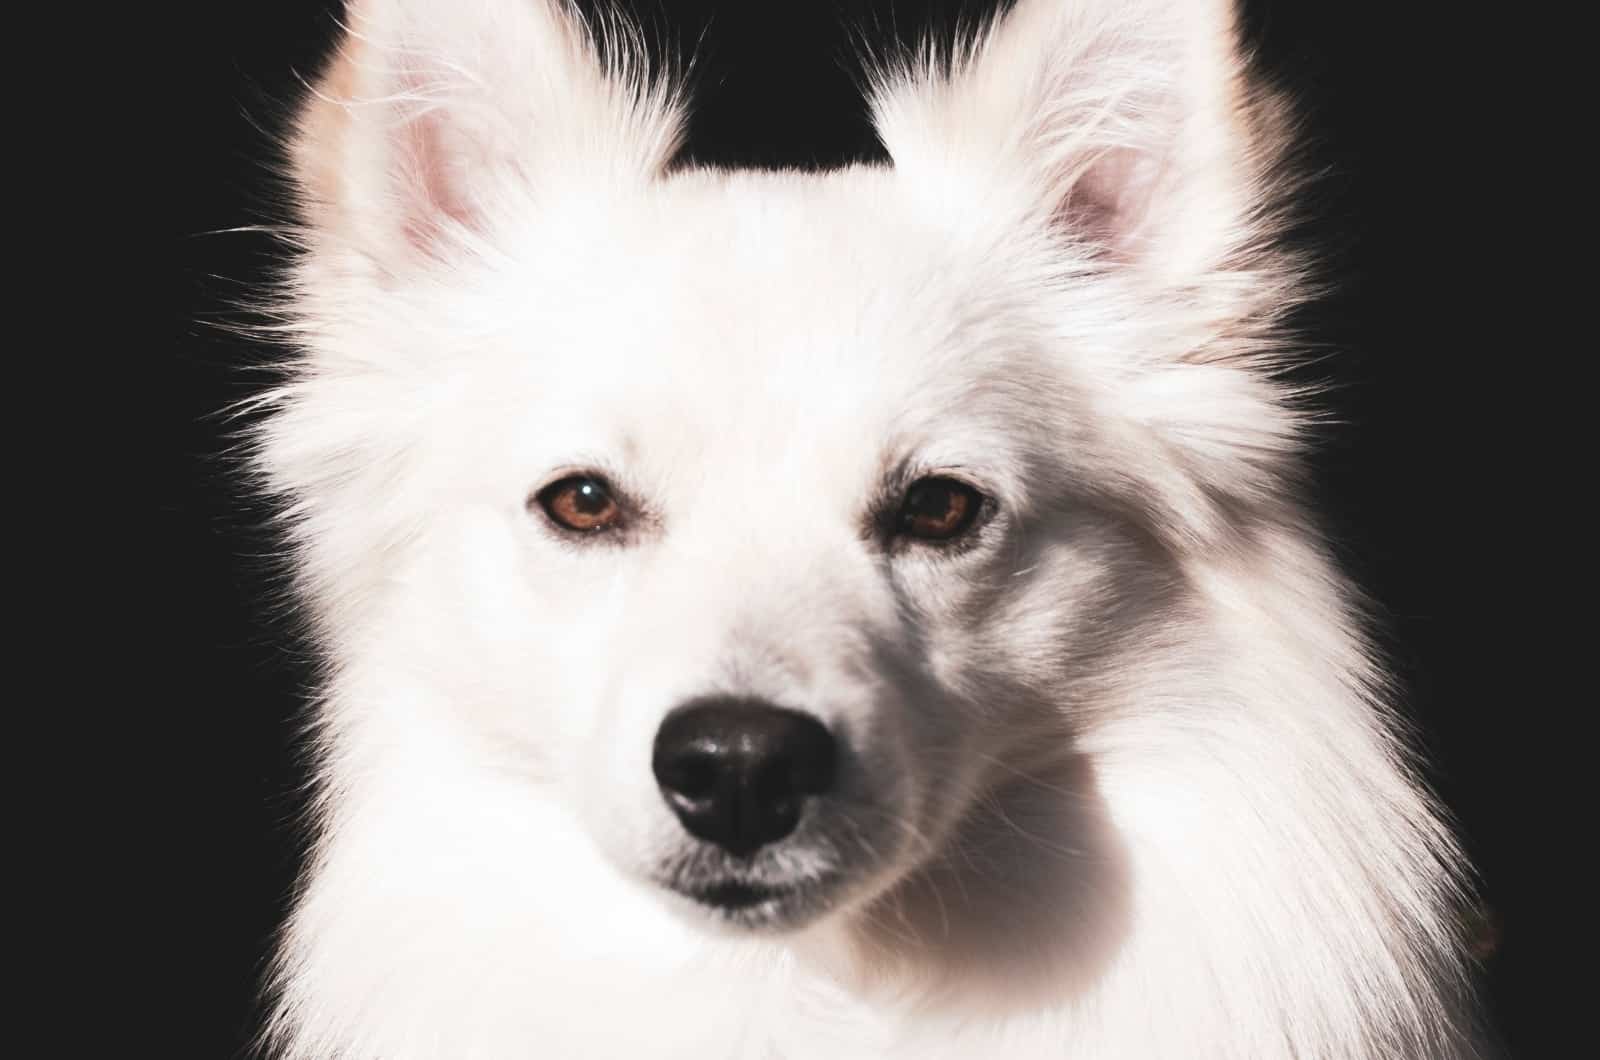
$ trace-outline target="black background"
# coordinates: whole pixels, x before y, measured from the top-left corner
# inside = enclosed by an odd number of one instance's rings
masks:
[[[1503,934],[1490,968],[1490,1001],[1512,1056],[1537,1056],[1529,891],[1544,871],[1518,795],[1526,773],[1515,734],[1540,726],[1547,691],[1521,670],[1528,627],[1507,604],[1517,575],[1494,545],[1506,518],[1483,484],[1505,481],[1507,402],[1481,365],[1505,353],[1462,276],[1479,250],[1462,232],[1461,204],[1490,182],[1472,148],[1471,127],[1496,120],[1469,91],[1474,77],[1441,27],[1403,24],[1391,8],[1330,0],[1248,0],[1244,10],[1261,71],[1293,90],[1306,121],[1312,219],[1297,236],[1318,246],[1337,291],[1308,309],[1301,322],[1315,378],[1336,384],[1327,399],[1342,423],[1326,432],[1316,457],[1318,494],[1346,564],[1383,608],[1385,643],[1435,767],[1431,778],[1459,819]],[[291,617],[277,609],[261,511],[235,487],[225,453],[229,428],[219,411],[261,385],[250,369],[273,353],[218,326],[241,317],[231,305],[261,283],[275,251],[265,235],[220,231],[279,218],[272,135],[336,34],[336,5],[326,0],[229,0],[193,12],[180,65],[183,138],[170,180],[178,195],[177,352],[158,366],[152,414],[164,458],[161,607],[150,612],[169,744],[165,780],[180,794],[164,833],[187,853],[176,888],[185,937],[196,941],[178,1018],[199,1042],[166,1055],[226,1056],[243,1046],[253,1019],[254,979],[293,882],[297,853],[290,821],[298,805],[292,731],[311,671]],[[869,39],[911,39],[987,8],[978,2],[627,2],[668,41],[699,42],[698,87],[688,149],[694,159],[728,165],[824,165],[880,155],[851,72],[848,25],[866,26]]]

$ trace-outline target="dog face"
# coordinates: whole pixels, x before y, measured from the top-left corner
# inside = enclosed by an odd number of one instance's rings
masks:
[[[1233,500],[1268,489],[1291,421],[1250,367],[1207,355],[1222,334],[1243,349],[1244,324],[1273,287],[1228,258],[1246,232],[1247,151],[1233,136],[1216,32],[1034,2],[951,67],[882,75],[875,110],[895,164],[818,175],[667,172],[677,124],[676,98],[615,58],[602,64],[573,22],[540,6],[492,0],[456,7],[376,0],[356,10],[358,31],[304,120],[296,154],[311,247],[295,291],[311,355],[267,431],[266,467],[294,508],[310,593],[342,656],[408,679],[434,734],[556,796],[612,864],[691,916],[738,930],[788,928],[870,901],[940,853],[955,826],[1002,776],[1072,754],[1074,736],[1117,705],[1108,683],[1150,632],[1186,546],[1224,532]]]
[[[742,926],[786,926],[875,894],[933,853],[999,763],[1015,762],[1031,737],[1063,728],[1061,691],[1101,653],[1130,597],[1149,598],[1156,565],[1130,528],[1075,485],[1059,429],[1034,412],[1041,393],[1064,407],[1087,404],[1037,345],[1043,321],[962,247],[900,209],[892,175],[876,169],[818,185],[769,176],[669,180],[631,206],[534,229],[508,272],[485,271],[464,284],[473,303],[517,307],[476,332],[449,384],[427,372],[401,404],[425,403],[430,467],[416,488],[435,498],[422,538],[398,551],[384,620],[400,653],[444,706],[489,746],[517,749],[520,768],[554,786],[617,868],[690,899],[679,906]],[[668,719],[692,719],[674,748]]]

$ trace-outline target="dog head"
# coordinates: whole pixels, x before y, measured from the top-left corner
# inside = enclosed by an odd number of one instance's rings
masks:
[[[411,691],[363,711],[369,745],[429,741],[410,761],[463,756],[554,794],[615,866],[692,915],[739,930],[792,927],[873,900],[943,852],[960,821],[1012,775],[1045,772],[1120,702],[1116,685],[1172,612],[1177,567],[1279,491],[1296,423],[1260,361],[1258,340],[1290,290],[1280,261],[1262,250],[1264,141],[1242,98],[1226,5],[1152,0],[1031,1],[951,53],[877,69],[873,112],[893,163],[819,174],[714,172],[670,166],[682,124],[680,92],[615,41],[603,50],[568,10],[542,0],[362,0],[348,39],[305,110],[292,148],[305,245],[288,303],[306,355],[263,430],[262,466],[287,507],[306,587],[335,659]]]

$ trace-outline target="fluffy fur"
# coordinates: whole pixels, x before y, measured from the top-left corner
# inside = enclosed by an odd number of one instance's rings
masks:
[[[601,49],[582,20],[553,0],[357,0],[343,46],[305,106],[292,147],[300,256],[282,305],[301,354],[265,402],[256,466],[281,507],[303,593],[329,664],[316,716],[315,848],[275,965],[267,1051],[290,1058],[749,1057],[1415,1058],[1477,1056],[1459,911],[1463,862],[1408,762],[1351,590],[1331,564],[1295,489],[1306,412],[1281,377],[1280,315],[1301,296],[1300,268],[1276,246],[1286,135],[1281,108],[1246,83],[1229,9],[1219,0],[1030,0],[959,46],[877,64],[872,107],[893,164],[810,174],[671,169],[684,100],[673,80],[651,75],[618,26]],[[822,718],[850,750],[840,791],[811,805],[798,832],[741,868],[715,859],[676,823],[650,776],[650,741],[664,713],[685,699],[716,692],[768,698]],[[957,472],[991,498],[992,514],[959,548],[886,542],[872,515],[919,474]],[[552,529],[528,496],[577,469],[601,471],[645,513],[625,535],[577,543]],[[735,871],[803,893],[783,907],[726,916],[676,894],[682,879]]]

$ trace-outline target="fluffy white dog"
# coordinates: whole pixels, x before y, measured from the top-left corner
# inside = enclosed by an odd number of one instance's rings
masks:
[[[1333,567],[1296,489],[1307,411],[1283,378],[1282,314],[1301,296],[1302,267],[1281,250],[1283,109],[1246,83],[1231,13],[1221,0],[1030,0],[960,46],[876,64],[871,106],[892,163],[807,174],[671,168],[685,105],[675,80],[649,74],[623,27],[597,38],[557,0],[356,0],[347,39],[304,108],[292,146],[300,257],[281,304],[302,354],[270,396],[255,455],[264,487],[278,498],[328,667],[317,714],[316,846],[276,963],[267,1050],[292,1058],[1344,1058],[1477,1056],[1468,959],[1460,934],[1462,858],[1410,768],[1350,588]]]

